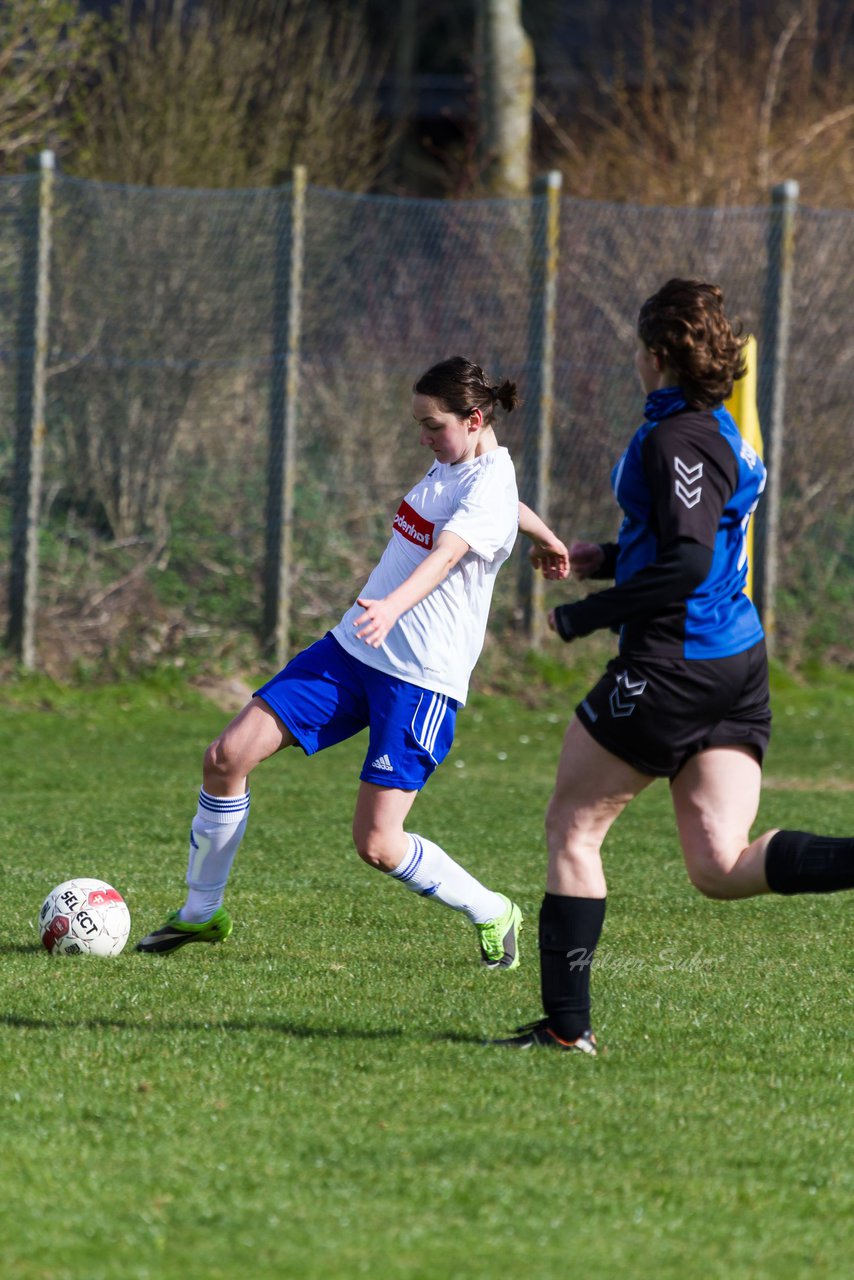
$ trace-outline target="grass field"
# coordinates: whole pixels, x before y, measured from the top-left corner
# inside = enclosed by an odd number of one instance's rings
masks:
[[[291,752],[255,774],[251,826],[228,893],[236,931],[227,944],[154,959],[127,950],[114,961],[51,958],[38,946],[36,915],[47,890],[70,875],[99,875],[121,888],[133,914],[132,942],[182,900],[186,831],[194,809],[201,749],[225,719],[218,708],[163,680],[82,694],[27,680],[0,693],[2,924],[0,1274],[6,1280],[159,1280],[388,1277],[448,1280],[522,1276],[543,1280],[590,1274],[610,1280],[792,1280],[849,1276],[854,1255],[852,1116],[852,897],[714,904],[690,890],[679,859],[665,785],[654,786],[617,825],[608,841],[609,911],[594,980],[596,1030],[609,1051],[596,1060],[485,1049],[481,1041],[539,1013],[536,924],[543,874],[541,821],[572,688],[556,693],[551,711],[525,709],[508,698],[477,698],[461,717],[454,753],[417,803],[411,827],[442,842],[476,873],[518,898],[528,917],[519,972],[483,972],[470,925],[363,867],[349,847],[349,825],[361,747],[356,742],[311,763]],[[854,680],[838,676],[806,689],[778,676],[775,692],[776,733],[760,821],[842,834],[854,830],[851,752]]]

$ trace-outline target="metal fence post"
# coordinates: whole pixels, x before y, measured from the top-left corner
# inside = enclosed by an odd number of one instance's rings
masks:
[[[758,377],[758,396],[759,418],[763,435],[767,478],[765,495],[758,508],[755,532],[754,596],[763,623],[769,655],[773,656],[776,646],[776,597],[778,574],[779,521],[782,473],[786,374],[793,288],[795,232],[799,185],[796,181],[787,181],[773,187],[768,238],[768,263]]]
[[[7,642],[26,670],[36,666],[36,615],[38,598],[39,548],[39,527],[45,430],[45,386],[50,298],[50,266],[55,158],[51,150],[40,152],[37,223],[34,254],[25,250],[24,289],[30,290],[25,261],[35,264],[35,294],[24,300],[20,330],[21,359],[19,364],[18,421],[15,445],[10,564],[9,611]]]
[[[531,264],[531,295],[528,361],[530,372],[530,413],[527,417],[529,432],[524,444],[521,496],[546,522],[549,518],[551,457],[554,401],[554,372],[560,201],[562,178],[561,172],[551,171],[534,180],[533,225]],[[541,644],[545,630],[544,579],[534,574],[526,554],[520,565],[519,595],[523,625],[531,645],[535,650]]]
[[[299,371],[307,171],[304,165],[294,167],[289,210],[289,235],[277,235],[276,250],[273,349],[273,366],[270,397],[270,425],[266,531],[264,627],[266,645],[280,667],[287,660],[290,628],[294,475],[298,417]]]

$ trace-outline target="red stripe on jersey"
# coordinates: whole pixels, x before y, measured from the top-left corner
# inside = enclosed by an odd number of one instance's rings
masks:
[[[404,500],[394,518],[393,527],[396,531],[413,543],[427,550],[432,549],[435,526],[434,522],[428,521],[418,513]]]

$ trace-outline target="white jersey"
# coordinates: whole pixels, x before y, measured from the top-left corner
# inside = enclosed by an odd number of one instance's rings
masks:
[[[353,623],[364,610],[355,603],[333,630],[334,637],[348,652],[366,664],[402,680],[465,702],[471,672],[481,651],[497,571],[511,553],[518,529],[518,495],[513,464],[506,448],[496,448],[468,462],[455,464],[435,463],[423,480],[408,492],[394,517],[392,537],[359,597],[381,600],[398,587],[433,549],[438,535],[447,529],[462,538],[470,547],[444,580],[399,619],[379,648],[373,648],[357,637]]]

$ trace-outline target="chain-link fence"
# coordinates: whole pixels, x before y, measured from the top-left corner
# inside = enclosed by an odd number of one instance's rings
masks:
[[[697,210],[616,205],[560,198],[553,368],[543,338],[543,264],[548,261],[546,193],[527,200],[437,201],[354,195],[308,187],[304,202],[304,250],[294,260],[294,188],[254,191],[155,190],[53,178],[48,272],[39,291],[39,243],[45,265],[43,178],[30,175],[0,181],[0,538],[18,553],[28,535],[39,557],[32,662],[51,671],[96,663],[105,653],[137,663],[147,657],[252,655],[265,637],[265,566],[279,504],[268,502],[272,433],[286,429],[294,463],[286,480],[294,506],[286,511],[291,645],[317,636],[351,601],[386,540],[399,497],[425,466],[410,411],[411,382],[430,364],[454,352],[474,357],[491,375],[517,378],[526,406],[501,423],[501,435],[517,459],[524,493],[534,496],[538,434],[551,411],[550,520],[563,536],[613,537],[619,520],[609,489],[609,470],[640,418],[642,399],[631,363],[638,304],[672,274],[699,275],[722,284],[730,308],[757,337],[761,364],[775,232],[773,208]],[[808,654],[849,662],[854,616],[854,438],[851,427],[854,339],[849,307],[854,274],[854,213],[798,209],[795,223],[794,280],[780,492],[780,572],[776,596],[778,649],[796,660]],[[524,572],[501,574],[491,626],[493,634],[521,625]],[[46,327],[44,427],[36,405],[39,298]],[[3,570],[3,599],[16,645],[18,583],[8,562]],[[299,333],[294,331],[294,281],[299,284]]]

